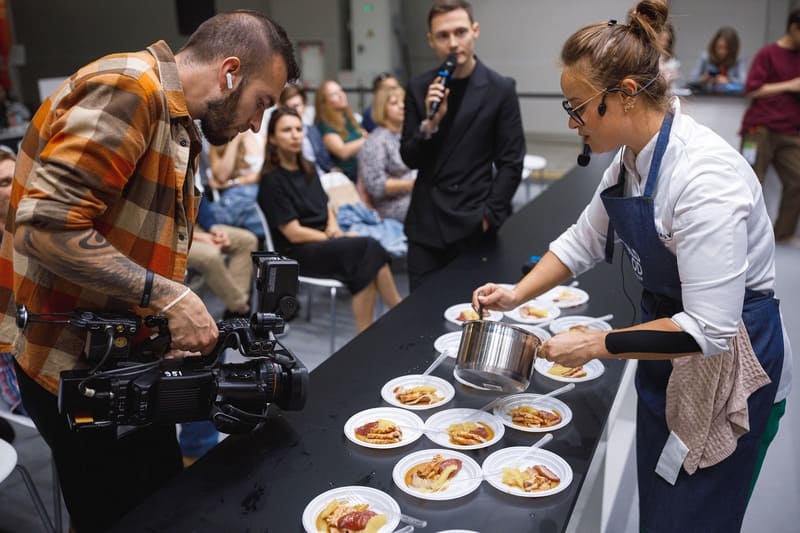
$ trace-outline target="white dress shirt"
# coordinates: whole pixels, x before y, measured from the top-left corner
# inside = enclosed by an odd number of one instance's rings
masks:
[[[764,203],[761,185],[750,166],[739,153],[713,131],[681,113],[677,99],[672,99],[675,117],[654,193],[655,226],[662,242],[677,258],[684,311],[673,316],[673,320],[696,340],[705,355],[725,352],[738,327],[746,288],[756,291],[774,290],[775,279],[773,230]],[[642,196],[657,138],[656,134],[636,157],[631,149],[625,149],[606,170],[596,193],[577,221],[550,245],[550,250],[577,276],[604,259],[608,215],[599,196],[602,191],[618,182],[620,159],[626,168],[625,196]],[[782,386],[788,388],[790,378],[791,350],[784,334],[786,350]]]

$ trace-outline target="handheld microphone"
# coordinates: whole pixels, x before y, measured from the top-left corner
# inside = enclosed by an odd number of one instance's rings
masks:
[[[441,84],[444,89],[451,78],[452,79],[454,71],[456,67],[456,58],[455,54],[449,54],[442,65],[437,72],[437,76],[442,78]],[[441,101],[432,102],[427,119],[431,120],[440,106]]]
[[[591,149],[588,144],[584,144],[583,152],[577,156],[577,164],[580,166],[585,167],[589,165],[591,157]]]

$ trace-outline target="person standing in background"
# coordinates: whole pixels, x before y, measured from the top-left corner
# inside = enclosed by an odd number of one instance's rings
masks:
[[[437,70],[427,71],[411,80],[406,91],[405,116],[401,141],[401,155],[408,168],[419,170],[405,223],[405,230],[409,240],[408,267],[410,289],[415,290],[429,276],[447,265],[463,251],[479,243],[485,235],[494,233],[512,213],[511,200],[520,182],[525,142],[515,81],[491,70],[474,55],[474,48],[480,32],[479,24],[474,21],[471,4],[462,0],[440,0],[431,7],[428,17],[428,43],[442,62],[452,53],[456,58],[456,67],[445,89]],[[428,119],[433,103],[440,105],[434,115]]]
[[[763,185],[769,166],[773,165],[782,184],[782,193],[777,217],[774,224],[775,239],[778,244],[792,243],[800,246],[800,240],[795,235],[800,215],[800,8],[789,13],[786,33],[777,41],[764,46],[755,56],[747,77],[745,91],[751,102],[743,118],[740,134],[742,138],[742,152]]]

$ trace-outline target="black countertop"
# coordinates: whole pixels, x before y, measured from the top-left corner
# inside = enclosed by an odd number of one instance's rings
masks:
[[[124,518],[114,531],[252,531],[278,533],[302,531],[301,518],[304,508],[315,496],[331,488],[349,485],[364,485],[383,490],[396,499],[404,513],[428,520],[426,531],[461,528],[484,532],[557,532],[565,529],[607,420],[622,374],[623,361],[605,361],[606,372],[598,379],[581,384],[560,398],[573,409],[573,422],[556,432],[547,448],[567,460],[575,477],[566,491],[544,498],[520,498],[501,493],[484,481],[474,493],[451,501],[426,501],[409,496],[393,484],[391,472],[396,462],[413,451],[439,447],[424,436],[408,446],[387,450],[373,450],[353,444],[342,433],[348,417],[364,409],[387,405],[380,397],[380,388],[393,377],[422,372],[436,356],[432,343],[441,334],[458,329],[441,317],[445,307],[469,300],[473,288],[486,281],[513,282],[520,278],[522,264],[531,255],[543,255],[550,241],[574,221],[595,190],[609,157],[595,157],[589,167],[575,169],[511,218],[500,231],[496,240],[464,255],[311,372],[307,406],[300,412],[275,412],[265,426],[250,434],[230,437]],[[590,302],[565,313],[597,316],[614,312],[614,326],[628,325],[633,311],[620,290],[620,267],[603,264],[580,277],[580,287],[591,294]],[[452,377],[453,361],[446,361],[433,373],[454,383],[457,395],[445,408],[480,407],[496,395],[460,386]],[[480,463],[491,453],[503,447],[529,445],[542,435],[508,429],[501,441],[490,448],[464,452]],[[535,374],[529,392],[545,393],[563,384]],[[443,409],[416,411],[424,419]]]

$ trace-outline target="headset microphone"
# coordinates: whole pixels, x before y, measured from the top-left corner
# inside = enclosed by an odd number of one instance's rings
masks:
[[[582,167],[585,167],[589,165],[591,157],[591,149],[588,144],[584,144],[583,152],[577,156],[577,164]]]
[[[452,79],[454,71],[456,67],[456,58],[455,54],[449,54],[442,65],[437,72],[437,77],[442,77],[441,84],[442,88],[445,88],[450,79]],[[431,120],[439,108],[441,101],[432,102],[428,115],[428,120]]]

